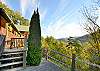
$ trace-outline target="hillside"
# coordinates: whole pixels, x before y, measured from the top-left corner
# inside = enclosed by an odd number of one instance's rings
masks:
[[[86,34],[86,35],[79,37],[74,37],[75,39],[81,41],[82,42],[86,42],[89,38],[89,34]],[[62,38],[60,39],[57,40],[61,40],[67,42],[68,38]]]

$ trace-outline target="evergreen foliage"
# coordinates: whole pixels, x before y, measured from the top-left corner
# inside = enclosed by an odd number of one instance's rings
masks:
[[[35,66],[40,64],[41,60],[41,34],[40,21],[39,17],[38,8],[36,13],[34,10],[34,13],[31,19],[29,31],[28,45],[27,61],[27,63],[30,65],[35,65]]]

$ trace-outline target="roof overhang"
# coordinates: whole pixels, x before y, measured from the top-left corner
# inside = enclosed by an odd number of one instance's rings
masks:
[[[0,8],[0,16],[2,16],[9,24],[11,21],[8,16],[5,12],[6,11],[2,8]]]
[[[18,30],[18,31],[23,32],[29,32],[29,26],[17,25],[15,23],[15,25]]]

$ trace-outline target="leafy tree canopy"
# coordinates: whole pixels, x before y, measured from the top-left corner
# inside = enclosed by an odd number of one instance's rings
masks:
[[[22,17],[21,13],[18,11],[14,11],[12,10],[6,5],[1,2],[0,3],[0,8],[3,8],[9,16],[14,22],[15,24],[19,23],[17,22],[20,21],[20,25],[24,25],[28,26],[29,24],[29,20],[24,18],[25,17]]]

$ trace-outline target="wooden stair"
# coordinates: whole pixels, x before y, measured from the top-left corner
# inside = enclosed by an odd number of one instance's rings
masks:
[[[26,50],[14,50],[13,52],[12,48],[10,52],[8,51],[3,52],[3,53],[0,58],[0,71],[3,69],[3,70],[8,69],[10,69],[18,67],[23,67],[21,66],[26,67]]]

